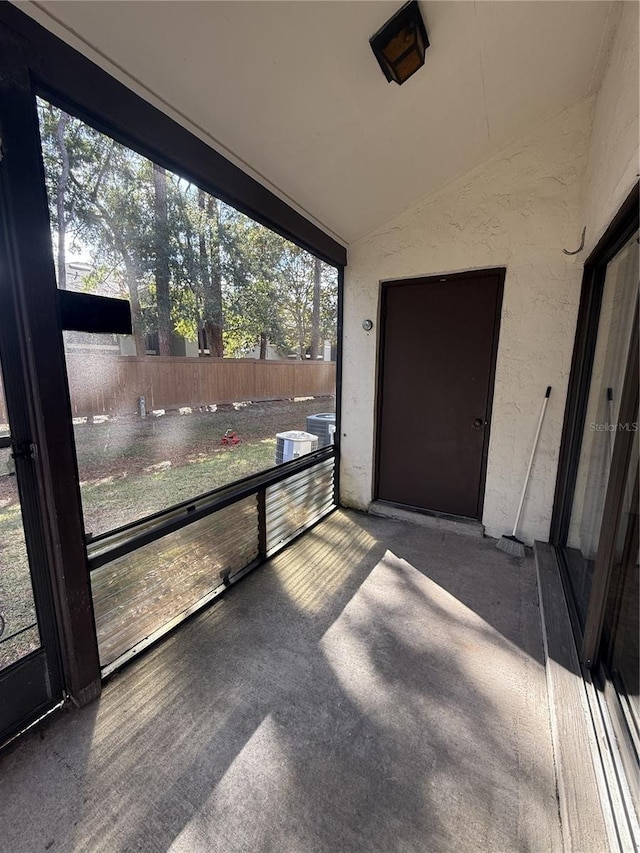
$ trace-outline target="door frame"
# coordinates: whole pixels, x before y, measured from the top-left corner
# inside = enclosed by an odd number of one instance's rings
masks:
[[[583,662],[593,660],[598,644],[595,627],[601,618],[592,611],[588,643],[583,647],[586,635],[586,622],[583,626],[573,594],[567,564],[566,545],[575,491],[595,353],[603,292],[608,264],[631,238],[639,226],[640,183],[637,182],[585,262],[573,353],[564,416],[549,539],[555,550],[564,588],[575,641]],[[602,519],[603,530],[606,519]]]
[[[12,73],[0,77],[0,126],[4,155],[0,165],[0,188],[2,199],[2,236],[5,261],[0,272],[3,287],[13,294],[17,327],[21,330],[19,345],[24,384],[30,399],[30,436],[37,446],[38,505],[39,523],[46,541],[47,563],[38,570],[47,574],[54,601],[65,691],[81,706],[98,696],[101,688],[93,608],[84,544],[78,472],[75,462],[73,433],[57,291],[50,234],[50,227],[35,97],[31,76],[25,67],[24,44],[12,47],[7,35],[0,26],[0,43],[9,46],[1,61],[12,65]]]
[[[30,434],[38,445],[38,512],[49,561],[42,569],[51,588],[63,675],[63,690],[78,705],[85,705],[100,694],[101,679],[82,512],[63,343],[61,308],[56,282],[35,96],[41,95],[119,141],[169,169],[187,175],[202,188],[339,269],[338,335],[341,329],[343,271],[348,257],[344,246],[195,135],[10,3],[0,3],[0,180],[4,204],[0,240],[11,257],[11,265],[0,269],[0,276],[15,295],[16,313],[23,327],[21,358],[32,407],[33,423]],[[336,421],[340,423],[340,368],[338,363]],[[339,430],[332,454],[339,458]]]
[[[601,644],[604,620],[609,600],[609,593],[612,580],[616,538],[622,518],[622,509],[634,438],[634,430],[619,431],[616,437],[608,482],[592,582],[581,650],[581,659],[588,668],[593,668],[601,652]],[[633,329],[628,353],[618,422],[631,424],[637,416],[639,395],[637,358],[639,349],[638,306],[636,302]]]
[[[636,184],[585,263],[573,354],[564,417],[549,538],[549,542],[557,548],[563,545],[567,537],[578,470],[583,428],[586,415],[606,271],[607,265],[631,237],[638,227],[638,212],[640,201],[640,184]]]
[[[14,174],[20,170],[21,154],[13,160],[13,137],[4,123],[5,109],[12,110],[18,126],[22,118],[23,90],[0,106],[0,128],[8,162],[0,164],[0,356],[5,400],[10,428],[10,439],[4,439],[0,446],[12,450],[31,583],[40,643],[38,647],[0,671],[0,696],[3,706],[0,727],[0,746],[63,701],[65,684],[58,613],[56,605],[55,558],[56,545],[50,525],[46,492],[46,454],[38,394],[38,385],[32,378],[33,356],[28,343],[31,333],[25,307],[26,298],[20,267],[20,243],[35,241],[19,216],[15,217],[12,199]],[[57,379],[53,370],[50,382],[59,390]],[[46,335],[41,346],[47,348]],[[0,83],[0,94],[6,94]],[[27,209],[30,202],[22,199]]]
[[[378,309],[378,337],[377,344],[375,418],[373,466],[373,501],[379,500],[379,476],[381,443],[380,438],[382,417],[383,395],[387,294],[394,286],[410,284],[426,284],[459,281],[482,278],[492,278],[497,280],[498,290],[492,335],[492,343],[489,382],[487,397],[487,413],[483,443],[477,507],[477,513],[474,517],[452,515],[447,513],[407,505],[393,504],[406,509],[412,510],[428,516],[467,521],[471,518],[481,522],[483,513],[486,484],[486,479],[496,371],[506,267],[494,267],[460,272],[425,276],[414,276],[407,278],[381,280],[379,286]]]
[[[636,183],[585,262],[575,338],[564,416],[549,541],[553,546],[576,650],[585,680],[595,686],[595,703],[590,705],[594,719],[605,734],[612,755],[616,754],[625,772],[635,774],[626,720],[621,712],[619,696],[610,678],[607,656],[602,654],[602,631],[612,572],[612,548],[619,521],[620,498],[634,434],[628,431],[617,432],[607,488],[595,565],[584,627],[578,613],[569,574],[565,547],[569,529],[588,403],[607,265],[633,236],[639,225],[640,184]],[[605,784],[620,805],[614,809],[614,823],[628,826],[628,815],[633,813],[634,805],[628,798],[629,785],[622,784],[618,765],[614,772],[610,764],[604,762]],[[618,422],[634,418],[637,408],[637,381],[634,389],[626,374]],[[638,320],[634,324],[629,353],[638,346]],[[629,355],[627,373],[633,356]]]

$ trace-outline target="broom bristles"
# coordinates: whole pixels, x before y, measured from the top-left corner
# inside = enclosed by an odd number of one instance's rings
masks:
[[[495,547],[513,557],[522,558],[525,556],[525,547],[522,541],[513,536],[503,535]]]

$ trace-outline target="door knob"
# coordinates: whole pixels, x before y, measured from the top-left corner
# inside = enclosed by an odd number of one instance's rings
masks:
[[[475,418],[473,422],[473,426],[476,428],[480,428],[484,425],[485,421],[481,418]]]

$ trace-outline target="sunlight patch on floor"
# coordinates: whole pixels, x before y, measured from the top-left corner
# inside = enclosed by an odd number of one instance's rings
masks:
[[[391,705],[395,702],[393,684],[401,669],[407,676],[402,685],[421,707],[427,685],[417,677],[412,684],[410,659],[426,673],[446,678],[448,672],[455,672],[458,680],[467,689],[493,703],[497,696],[496,714],[510,717],[520,702],[517,665],[531,662],[529,656],[468,607],[409,563],[388,550],[338,618],[329,628],[320,643],[327,661],[343,690],[362,711],[373,718],[388,719]],[[447,713],[457,714],[453,705]],[[487,680],[487,668],[492,675]]]
[[[272,568],[277,574],[280,585],[295,606],[308,613],[318,613],[331,601],[340,587],[358,568],[359,564],[376,544],[377,540],[346,516],[335,513],[328,524],[318,526],[297,543],[295,548],[290,548],[273,558],[271,562]]]
[[[285,748],[277,722],[269,714],[257,728],[198,810],[167,849],[167,853],[191,853],[196,850],[237,850],[237,839],[245,832],[255,834],[256,826],[249,828],[244,825],[244,819],[237,807],[239,790],[245,787],[259,787],[265,800],[265,822],[268,826],[270,818],[278,814],[279,807],[286,808],[286,802],[282,802],[279,794],[295,784],[294,774],[289,764],[290,757]],[[232,837],[220,838],[218,821],[212,820],[212,816],[225,815],[227,824],[237,824],[239,832]],[[256,803],[259,811],[261,803]]]

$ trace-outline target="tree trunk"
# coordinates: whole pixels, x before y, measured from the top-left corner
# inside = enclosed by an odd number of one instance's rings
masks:
[[[140,258],[136,255],[134,250],[130,251],[114,218],[104,206],[98,200],[94,199],[95,206],[102,220],[103,225],[109,230],[115,247],[121,256],[125,266],[126,284],[129,292],[132,321],[132,329],[136,352],[138,356],[146,355],[146,338],[144,321],[142,315],[139,296],[138,286],[140,278]]]
[[[164,356],[169,356],[171,351],[171,338],[172,334],[170,288],[169,255],[169,235],[167,197],[167,178],[165,169],[154,163],[153,170],[155,197],[154,203],[155,223],[155,273],[158,327],[159,355]]]
[[[267,334],[264,332],[260,332],[260,351],[259,358],[262,360],[266,360],[267,356],[268,338]]]
[[[123,258],[125,265],[127,280],[127,284],[130,300],[132,323],[132,330],[136,351],[136,355],[141,356],[146,355],[146,340],[144,324],[141,312],[138,288],[138,270],[137,265],[133,259],[123,252]]]
[[[313,297],[311,325],[312,325],[311,334],[310,356],[311,360],[317,360],[319,354],[320,334],[320,320],[321,268],[321,261],[315,257],[314,270]]]
[[[217,200],[205,194],[202,190],[198,190],[198,208],[204,213],[199,234],[199,247],[201,279],[203,294],[203,324],[210,356],[220,358],[224,357],[221,281],[221,235],[222,231]],[[209,250],[207,246],[207,224],[210,229]],[[212,237],[214,217],[216,240]]]
[[[210,300],[208,309],[209,344],[211,355],[222,358],[224,354],[223,330],[222,291],[222,244],[223,230],[219,202],[210,195],[207,200],[207,205],[210,223],[215,215],[215,232],[216,236],[215,248],[212,244]]]
[[[61,159],[61,170],[58,183],[56,204],[57,208],[57,253],[58,285],[59,289],[66,289],[66,218],[65,207],[66,195],[70,173],[70,162],[65,140],[65,133],[70,116],[60,110],[56,130],[56,137]]]

